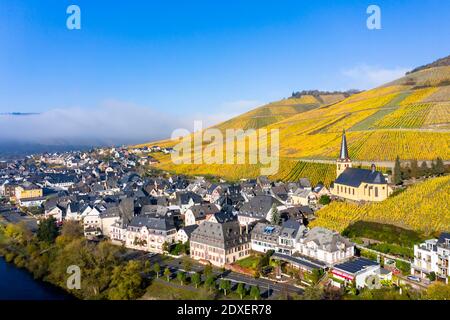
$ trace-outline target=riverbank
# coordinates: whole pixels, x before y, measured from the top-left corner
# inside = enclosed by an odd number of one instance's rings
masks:
[[[59,230],[50,231],[49,227],[55,225],[54,220],[40,222],[38,233],[33,233],[23,224],[0,224],[0,256],[8,263],[14,264],[18,268],[29,271],[31,277],[37,280],[46,282],[59,288],[79,299],[94,300],[110,299],[117,300],[126,300],[139,298],[144,293],[145,283],[140,274],[143,269],[142,262],[123,260],[123,249],[106,241],[98,243],[90,242],[84,238],[80,224],[75,222],[68,222]],[[72,273],[73,268],[80,270],[80,289],[67,289],[67,282]]]

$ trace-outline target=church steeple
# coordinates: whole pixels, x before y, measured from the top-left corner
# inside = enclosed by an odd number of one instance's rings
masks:
[[[345,160],[349,159],[348,152],[347,142],[346,137],[345,129],[344,128],[341,143],[340,154],[339,159],[341,160]]]
[[[352,167],[352,163],[349,157],[347,142],[346,137],[345,128],[343,131],[340,150],[339,158],[337,160],[337,164],[336,162],[337,168],[337,177],[339,177],[342,172],[347,168],[351,168]]]

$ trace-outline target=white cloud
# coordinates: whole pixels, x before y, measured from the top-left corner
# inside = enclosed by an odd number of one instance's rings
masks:
[[[367,89],[375,87],[397,79],[405,75],[406,72],[410,70],[410,68],[399,67],[391,68],[392,69],[380,67],[363,64],[347,69],[341,71],[342,75],[348,78],[350,82],[350,87],[360,89]]]
[[[39,114],[18,116],[0,115],[0,127],[2,131],[0,142],[20,142],[46,144],[96,145],[127,144],[170,138],[171,134],[175,129],[182,128],[192,131],[195,119],[203,121],[203,129],[214,125],[251,109],[261,103],[257,101],[245,100],[223,103],[209,113],[201,113],[179,114],[173,115],[150,108],[135,105],[130,103],[113,100],[109,100],[94,108],[89,109],[77,107],[54,109]]]
[[[50,110],[36,115],[18,116],[0,116],[0,126],[2,130],[1,141],[15,141],[48,144],[116,144],[143,141],[168,137],[174,128],[186,126],[188,124],[187,119],[174,117],[151,109],[117,101],[108,101],[97,107],[89,109],[76,107]]]

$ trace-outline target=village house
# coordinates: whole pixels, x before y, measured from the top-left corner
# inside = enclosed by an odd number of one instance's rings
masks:
[[[163,217],[137,216],[132,218],[131,222],[127,226],[125,246],[128,248],[150,252],[159,253],[163,253],[164,249],[162,244],[166,243],[171,244],[176,242],[177,231],[171,219],[167,219]]]
[[[251,232],[251,249],[255,251],[265,253],[270,250],[277,252],[278,250],[279,237],[281,233],[281,226],[276,226],[260,222],[256,224],[253,228]]]
[[[450,233],[442,233],[438,239],[433,239],[427,240],[420,244],[414,245],[414,260],[411,266],[411,274],[423,278],[428,277],[432,273],[447,282],[450,275]]]
[[[332,276],[339,281],[332,281],[333,285],[340,287],[341,285],[340,281],[344,281],[345,285],[355,282],[356,288],[361,289],[372,283],[369,277],[372,276],[379,276],[381,272],[380,264],[374,261],[364,258],[357,258],[335,265],[332,269]]]
[[[186,210],[185,217],[185,221],[184,225],[187,226],[194,225],[194,224],[198,225],[204,221],[208,221],[208,220],[211,216],[219,211],[219,208],[214,204],[203,204],[199,205],[195,205]]]
[[[88,206],[85,211],[87,213],[83,218],[83,225],[84,233],[85,237],[89,238],[93,238],[98,237],[102,235],[102,223],[100,215],[101,210],[99,208],[95,207]]]
[[[252,198],[247,202],[245,202],[239,210],[238,214],[238,218],[239,222],[242,226],[251,225],[257,222],[262,221],[272,221],[272,214],[274,209],[281,210],[286,208],[280,201],[269,195],[257,195]]]
[[[15,188],[15,194],[14,194],[16,201],[18,201],[23,198],[29,199],[36,198],[42,198],[43,196],[43,189],[37,185],[26,183],[25,183],[16,187]]]
[[[310,205],[313,200],[315,200],[315,197],[313,193],[310,188],[305,189],[299,188],[289,195],[287,202],[290,205],[299,205],[306,206]]]
[[[56,199],[52,199],[51,201],[48,201],[44,203],[44,216],[46,219],[52,217],[59,223],[60,223],[65,219],[66,211],[66,207],[58,203],[57,203]]]
[[[194,230],[195,231],[198,227],[197,223],[192,225],[186,226],[182,228],[180,228],[177,232],[176,240],[177,242],[186,243],[189,241]]]
[[[175,203],[179,208],[182,215],[184,215],[188,209],[195,205],[200,205],[203,201],[202,197],[197,194],[193,192],[177,192],[176,195],[176,199]]]
[[[281,230],[278,240],[277,252],[283,254],[291,256],[296,250],[296,245],[299,240],[304,234],[306,231],[306,227],[302,224],[295,220],[291,219],[282,223]]]
[[[190,245],[190,250],[191,258],[204,262],[209,262],[214,265],[220,267],[233,263],[250,255],[250,234],[247,233],[245,228],[241,227],[236,219],[228,219],[222,222],[215,222],[207,221],[200,224],[196,230],[191,234]]]
[[[342,236],[337,232],[320,227],[315,227],[308,231],[301,237],[297,239],[296,246],[296,252],[300,254],[323,262],[329,265],[331,265],[345,261],[353,257],[355,252],[355,245],[346,238]]]

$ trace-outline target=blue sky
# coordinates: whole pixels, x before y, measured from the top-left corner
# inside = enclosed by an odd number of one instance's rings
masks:
[[[0,112],[45,112],[74,110],[78,112],[107,109],[112,104],[117,108],[130,110],[151,117],[148,121],[150,125],[158,119],[169,119],[168,127],[180,124],[174,118],[192,119],[204,117],[207,122],[219,121],[257,105],[289,96],[292,91],[306,89],[366,89],[396,77],[408,69],[450,54],[450,2],[446,0],[409,1],[252,1],[180,1],[26,0],[1,0],[0,5]],[[382,15],[382,30],[368,30],[366,26],[366,8],[371,4],[380,5]],[[81,7],[81,30],[67,30],[66,25],[66,9],[71,3]],[[73,121],[84,122],[79,117]]]

